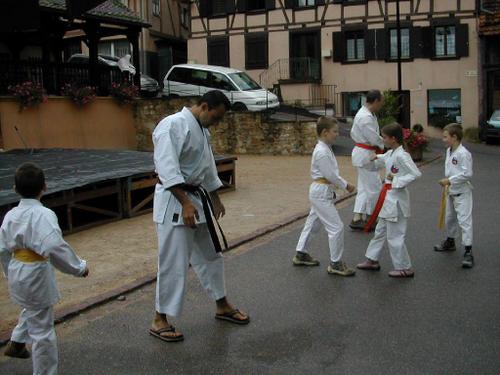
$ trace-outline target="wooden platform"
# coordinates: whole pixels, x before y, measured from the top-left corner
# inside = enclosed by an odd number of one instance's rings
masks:
[[[66,234],[124,218],[129,218],[152,211],[154,191],[157,179],[154,169],[152,153],[128,151],[44,149],[31,151],[18,150],[0,154],[0,223],[7,211],[18,204],[19,198],[13,191],[15,169],[21,164],[28,161],[36,163],[45,171],[48,189],[47,193],[42,197],[42,202],[57,214],[61,228]],[[236,156],[217,155],[215,159],[219,175],[224,185],[220,192],[235,190],[236,184]]]

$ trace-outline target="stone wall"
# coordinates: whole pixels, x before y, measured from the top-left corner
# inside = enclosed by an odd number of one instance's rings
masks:
[[[315,122],[284,122],[268,121],[265,114],[253,112],[228,112],[221,123],[210,129],[212,140],[212,145],[215,153],[246,154],[292,155],[311,154],[316,143]],[[151,151],[153,147],[151,139],[151,134],[158,122],[163,118],[180,110],[184,106],[190,106],[195,102],[195,98],[177,98],[168,100],[162,99],[141,100],[135,110],[135,118],[138,149],[142,151]]]

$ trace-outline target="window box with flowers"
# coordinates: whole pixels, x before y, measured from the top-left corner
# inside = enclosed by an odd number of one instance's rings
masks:
[[[96,90],[94,87],[86,86],[82,86],[71,83],[65,83],[61,89],[61,95],[64,96],[69,97],[77,106],[82,107],[96,99]]]
[[[30,81],[27,81],[20,84],[8,86],[9,93],[17,99],[20,105],[19,112],[27,108],[36,106],[39,104],[47,101],[47,95],[41,84]]]
[[[120,105],[125,105],[134,104],[136,99],[139,95],[139,91],[138,87],[134,85],[127,81],[120,83],[114,83],[111,85],[110,94]]]

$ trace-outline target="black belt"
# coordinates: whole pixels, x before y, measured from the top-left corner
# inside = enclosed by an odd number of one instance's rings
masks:
[[[214,211],[212,202],[209,194],[204,187],[184,184],[179,185],[179,187],[184,190],[191,193],[197,194],[200,198],[202,202],[203,210],[206,221],[211,238],[214,245],[215,251],[218,253],[223,251],[214,223],[214,220],[217,225],[221,234],[224,244],[226,251],[228,247],[227,241],[223,231],[218,221],[212,214]]]

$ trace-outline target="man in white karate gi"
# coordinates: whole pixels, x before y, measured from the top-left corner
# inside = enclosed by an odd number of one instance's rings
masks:
[[[384,103],[384,98],[380,91],[376,90],[372,90],[366,94],[366,102],[358,111],[353,121],[353,125],[350,133],[351,137],[355,143],[352,153],[352,165],[357,168],[358,176],[357,187],[358,191],[356,196],[354,208],[354,216],[349,226],[355,230],[363,230],[364,227],[374,209],[382,184],[379,172],[373,169],[370,159],[375,153],[382,152],[384,147],[383,140],[380,134],[376,113],[380,111]]]
[[[211,199],[213,216],[217,219],[226,213],[216,191],[223,185],[218,177],[207,128],[216,124],[230,107],[230,102],[222,92],[216,90],[205,93],[191,109],[184,107],[180,112],[162,119],[153,133],[155,167],[159,177],[159,182],[156,186],[154,200],[153,217],[157,230],[159,248],[155,314],[149,333],[166,342],[182,341],[184,336],[170,324],[167,317],[177,317],[181,313],[186,290],[189,264],[191,265],[210,297],[216,302],[216,318],[238,324],[246,324],[250,321],[248,315],[234,308],[226,298],[223,258],[215,236],[211,235],[210,226],[212,222],[210,215],[203,206],[201,190],[208,192]]]

